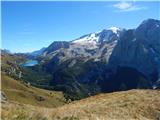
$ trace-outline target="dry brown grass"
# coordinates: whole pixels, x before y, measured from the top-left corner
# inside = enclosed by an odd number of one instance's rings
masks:
[[[132,120],[159,120],[160,118],[160,91],[156,90],[129,90],[131,91],[118,92],[103,94],[98,95],[68,104],[61,107],[51,109],[47,108],[34,107],[29,105],[22,105],[17,103],[13,103],[3,104],[2,107],[2,117],[7,119],[2,119],[5,120],[15,120],[11,118],[14,117],[12,116],[17,117],[16,120],[22,120],[22,118],[18,119],[18,114],[23,117],[23,120],[80,120]],[[16,110],[20,110],[24,112],[20,113],[22,112],[16,112]],[[18,109],[13,109],[16,108]]]

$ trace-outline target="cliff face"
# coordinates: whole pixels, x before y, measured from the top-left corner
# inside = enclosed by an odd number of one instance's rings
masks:
[[[109,61],[109,65],[116,67],[117,66],[127,66],[135,68],[139,71],[143,73],[145,75],[150,78],[153,77],[152,75],[157,73],[157,77],[159,76],[160,79],[160,21],[151,19],[149,19],[145,21],[136,29],[130,30],[125,31],[121,37],[113,51]],[[158,78],[153,78],[156,79]]]

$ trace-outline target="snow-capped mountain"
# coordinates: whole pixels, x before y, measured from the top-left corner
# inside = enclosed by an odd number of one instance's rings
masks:
[[[54,42],[47,48],[45,50],[42,54],[50,59],[55,59],[59,61],[59,62],[63,62],[69,59],[74,58],[83,57],[85,61],[90,60],[88,59],[93,59],[96,61],[101,61],[102,59],[106,62],[111,61],[108,63],[114,63],[115,66],[120,64],[123,65],[132,66],[143,72],[147,74],[154,72],[156,67],[159,71],[160,67],[157,68],[157,65],[159,66],[160,56],[159,57],[160,51],[160,24],[159,20],[149,19],[144,21],[135,29],[128,30],[122,29],[116,27],[112,27],[108,29],[105,29],[99,32],[91,33],[83,36],[79,38],[68,42],[64,41]],[[148,64],[147,66],[144,64]],[[143,63],[144,65],[142,68]]]
[[[86,35],[83,36],[73,41],[72,42],[72,43],[76,43],[81,45],[90,44],[95,44],[95,45],[105,41],[108,42],[112,41],[113,40],[117,40],[117,36],[118,38],[121,30],[119,29],[121,28],[114,27],[110,27],[112,28],[102,30],[101,32],[93,33]]]
[[[54,77],[53,84],[60,85],[60,87],[63,83],[66,88],[66,83],[69,79],[69,85],[73,87],[73,89],[79,89],[81,84],[86,83],[89,85],[94,83],[97,86],[96,89],[97,90],[101,89],[103,91],[111,91],[120,90],[123,85],[126,89],[141,88],[149,88],[154,87],[154,89],[159,87],[160,71],[160,20],[149,19],[144,21],[135,29],[129,29],[129,30],[112,27],[111,28],[102,30],[103,31],[88,34],[74,40],[67,42],[54,42],[47,48],[45,50],[42,55],[47,62],[43,64],[45,64],[47,70],[49,70]]]
[[[100,60],[101,57],[106,55],[107,57],[103,59],[109,60],[108,59],[112,50],[117,43],[118,40],[120,36],[120,33],[125,30],[123,29],[118,28],[114,27],[110,27],[112,28],[102,30],[101,32],[92,33],[88,34],[76,39],[69,42],[64,41],[54,42],[44,51],[43,55],[51,59],[55,59],[60,61],[62,62],[67,60],[71,58],[80,57],[81,57],[85,58],[85,62],[86,61],[90,59]]]

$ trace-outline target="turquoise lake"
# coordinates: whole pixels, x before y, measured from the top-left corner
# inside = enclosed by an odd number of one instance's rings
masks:
[[[36,60],[29,60],[22,64],[23,67],[27,67],[34,66],[38,64],[38,61]]]

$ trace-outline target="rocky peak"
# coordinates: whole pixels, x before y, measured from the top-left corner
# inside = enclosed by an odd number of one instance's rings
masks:
[[[144,21],[137,27],[137,28],[135,32],[136,34],[136,38],[139,39],[147,41],[148,43],[152,45],[153,42],[160,45],[160,20],[148,19]]]
[[[98,39],[99,43],[108,42],[106,43],[111,42],[117,40],[118,40],[120,35],[122,31],[120,28],[114,27],[110,27],[112,28],[102,30],[99,34],[99,41]]]
[[[62,48],[69,48],[69,42],[65,41],[54,41],[48,48],[47,47],[43,53],[45,55],[55,51]]]

